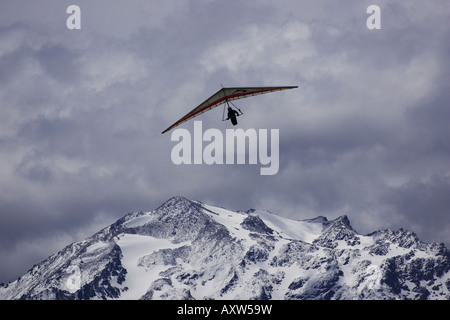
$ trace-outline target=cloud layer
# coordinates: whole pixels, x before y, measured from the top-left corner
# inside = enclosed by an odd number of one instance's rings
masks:
[[[302,219],[323,215],[333,218],[346,213],[361,234],[380,228],[407,228],[416,232],[422,240],[450,243],[450,203],[447,196],[450,190],[449,61],[449,14],[446,1],[376,1],[382,12],[381,30],[368,30],[366,9],[374,1],[287,1],[133,1],[126,4],[122,1],[77,1],[82,13],[82,29],[70,31],[66,27],[68,1],[47,1],[43,4],[30,1],[3,1],[0,16],[0,256],[0,282],[12,281],[33,265],[71,242],[84,238],[130,211],[153,209],[174,194],[234,209],[263,208],[287,217]],[[160,135],[163,129],[220,88],[221,84],[231,86],[299,85],[299,89],[251,98],[238,103],[245,113],[240,119],[241,128],[280,129],[280,170],[276,176],[259,176],[259,165],[175,166],[170,159],[170,134]],[[228,128],[221,120],[222,110],[218,108],[201,117],[205,127]],[[183,126],[192,130],[192,123]]]

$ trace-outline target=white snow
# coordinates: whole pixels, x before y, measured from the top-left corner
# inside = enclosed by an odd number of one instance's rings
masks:
[[[110,246],[110,243],[108,242],[99,241],[99,242],[94,243],[90,246],[87,248],[86,253],[94,253],[95,251],[99,251]]]
[[[144,214],[145,215],[139,216],[128,221],[123,224],[125,227],[132,228],[136,227],[141,226],[149,222],[153,219],[149,212]]]
[[[120,299],[127,300],[135,300],[141,298],[147,291],[151,283],[158,278],[154,277],[167,268],[163,266],[157,266],[149,272],[144,266],[138,266],[139,257],[140,258],[162,249],[172,249],[185,245],[183,244],[173,244],[169,239],[158,239],[153,237],[140,235],[128,234],[121,234],[115,242],[120,246],[123,255],[122,264],[127,271],[126,280],[122,285],[124,287],[128,287],[128,290],[123,292]]]
[[[204,212],[207,214],[220,224],[224,225],[229,231],[231,235],[239,239],[248,239],[248,230],[243,229],[240,225],[247,216],[246,214],[231,211],[221,208],[202,204],[205,209],[208,209]],[[207,210],[214,212],[212,213]]]
[[[301,240],[306,242],[311,243],[318,237],[319,237],[323,228],[322,224],[318,223],[311,223],[302,221],[298,221],[286,218],[272,214],[266,211],[256,211],[254,214],[259,216],[265,223],[269,227],[277,232],[283,237],[289,239],[297,240]]]
[[[122,254],[121,263],[127,272],[124,283],[118,284],[113,281],[112,285],[121,289],[120,299],[131,300],[140,299],[147,293],[154,281],[160,279],[157,283],[161,287],[152,291],[152,299],[165,298],[176,299],[185,297],[184,293],[188,292],[196,299],[245,299],[260,295],[263,287],[267,285],[273,286],[271,294],[272,299],[285,299],[302,293],[310,287],[320,283],[324,274],[328,272],[340,271],[338,287],[346,291],[339,297],[346,299],[355,299],[360,293],[368,298],[384,297],[382,291],[388,287],[380,282],[385,273],[383,265],[389,257],[409,255],[412,259],[421,258],[425,259],[432,258],[432,253],[419,247],[404,248],[397,243],[375,237],[356,234],[358,241],[332,240],[337,246],[333,248],[301,244],[295,241],[300,240],[310,244],[322,234],[324,224],[284,218],[263,210],[255,210],[249,213],[231,211],[223,208],[202,204],[203,212],[213,220],[227,228],[233,238],[230,242],[209,248],[207,241],[194,244],[190,241],[183,243],[173,243],[174,238],[160,239],[146,235],[120,233],[111,242],[109,237],[91,238],[89,247],[80,256],[76,256],[77,252],[86,245],[86,240],[74,244],[44,264],[35,267],[18,281],[9,284],[9,292],[5,293],[7,288],[0,288],[0,297],[21,297],[27,287],[42,291],[46,288],[40,279],[49,275],[48,270],[60,270],[70,260],[72,265],[81,266],[78,270],[82,272],[81,284],[87,283],[94,278],[108,261],[108,255],[115,243],[120,246]],[[251,236],[252,231],[243,228],[241,224],[248,216],[258,216],[270,228],[274,230],[273,237]],[[144,225],[157,218],[154,212],[136,213],[127,216],[127,221],[122,224],[127,228],[135,228]],[[450,291],[446,285],[450,278],[449,273],[445,273],[431,285],[438,289],[429,290],[432,299],[447,299]],[[266,254],[263,259],[251,260],[244,256],[252,246]],[[66,290],[64,286],[72,273],[61,270],[57,280],[52,278],[53,283],[60,281],[59,289]],[[411,290],[403,290],[402,297],[415,298],[415,283],[408,280],[403,284]],[[170,251],[187,245],[192,247],[180,254],[171,255]],[[306,281],[309,285],[292,287],[299,279]],[[431,287],[423,279],[420,286]],[[170,249],[151,256],[150,255],[164,249]],[[237,279],[235,284],[230,285],[230,280]],[[385,241],[380,248],[378,241]],[[110,232],[108,227],[103,234]],[[292,250],[292,256],[287,256]]]
[[[318,237],[319,237],[323,228],[322,224],[318,223],[313,223],[302,221],[298,221],[275,215],[267,211],[261,210],[256,210],[249,214],[230,211],[222,208],[202,204],[205,208],[212,211],[217,214],[208,214],[219,223],[227,227],[232,235],[240,239],[244,239],[248,238],[248,231],[243,229],[240,224],[242,223],[244,219],[250,215],[259,216],[267,226],[275,231],[280,236],[287,239],[300,240],[311,243]]]

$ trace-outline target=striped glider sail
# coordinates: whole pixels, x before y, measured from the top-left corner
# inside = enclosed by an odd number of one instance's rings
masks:
[[[223,88],[214,94],[188,113],[162,132],[163,134],[169,131],[185,122],[194,118],[224,103],[257,95],[279,91],[291,89],[298,88],[298,86],[281,86],[277,87],[237,87]]]

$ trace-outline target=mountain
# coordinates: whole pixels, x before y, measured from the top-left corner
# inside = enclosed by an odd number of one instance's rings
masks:
[[[0,299],[248,299],[450,299],[450,256],[444,244],[427,244],[420,241],[414,233],[402,229],[377,231],[367,235],[358,234],[351,226],[349,219],[345,215],[329,222],[325,217],[300,221],[290,220],[265,211],[253,210],[235,212],[174,196],[154,211],[130,213],[86,240],[74,243],[35,266],[17,280],[0,286]]]

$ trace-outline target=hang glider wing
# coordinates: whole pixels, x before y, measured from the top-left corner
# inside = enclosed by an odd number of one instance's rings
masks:
[[[283,86],[281,87],[243,87],[223,88],[221,89],[176,122],[161,133],[164,133],[169,131],[183,123],[216,107],[227,102],[262,94],[284,90],[298,88],[298,86]]]

